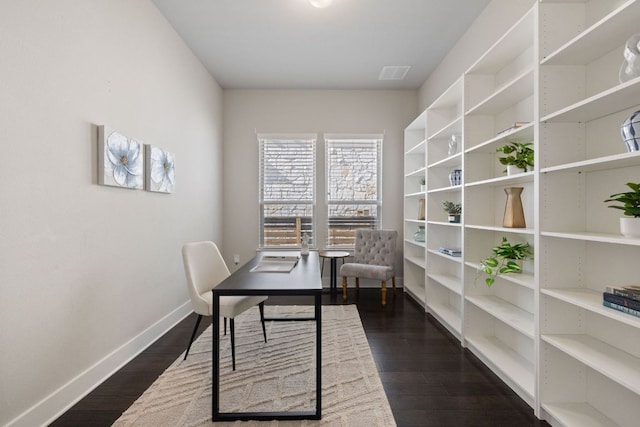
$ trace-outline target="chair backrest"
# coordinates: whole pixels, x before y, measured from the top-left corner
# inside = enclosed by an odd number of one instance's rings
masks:
[[[185,272],[190,297],[194,311],[198,314],[212,316],[212,309],[209,303],[210,298],[205,299],[203,295],[210,291],[221,282],[230,275],[230,273],[222,256],[215,243],[208,241],[186,243],[182,249],[182,253]]]
[[[394,268],[395,264],[396,250],[397,231],[393,230],[380,230],[360,229],[356,231],[355,239],[354,262],[362,264],[379,265],[387,266]]]

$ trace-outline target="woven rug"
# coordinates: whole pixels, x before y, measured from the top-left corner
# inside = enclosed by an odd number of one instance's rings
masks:
[[[210,326],[194,343],[185,362],[180,356],[116,422],[114,426],[270,426],[323,426],[386,427],[396,425],[368,345],[356,305],[322,306],[322,421],[211,422],[211,360],[212,338]],[[264,344],[257,306],[236,317],[236,372],[231,369],[230,340],[221,333],[220,374],[220,412],[261,411],[313,411],[315,407],[315,322],[267,322],[267,334],[268,342]],[[313,316],[313,306],[265,306],[265,317]]]

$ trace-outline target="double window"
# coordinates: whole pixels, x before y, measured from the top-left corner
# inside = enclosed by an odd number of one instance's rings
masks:
[[[260,231],[260,248],[286,248],[299,246],[301,237],[305,234],[309,236],[311,245],[317,247],[319,242],[323,242],[322,246],[330,248],[344,248],[353,247],[355,230],[359,228],[379,228],[381,199],[381,137],[348,137],[329,135],[324,138],[325,154],[324,173],[326,178],[320,190],[316,176],[316,165],[317,151],[315,135],[277,137],[259,136],[260,187],[259,191],[261,216]],[[316,206],[316,194],[325,189],[327,195],[320,207]]]

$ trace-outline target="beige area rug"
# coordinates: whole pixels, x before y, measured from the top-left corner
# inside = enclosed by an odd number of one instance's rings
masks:
[[[114,426],[270,426],[338,426],[387,427],[396,425],[369,348],[356,305],[322,306],[322,421],[211,422],[211,372],[212,342],[210,326],[193,345],[186,362],[180,356],[116,422]],[[267,322],[268,343],[264,344],[257,306],[236,318],[236,371],[231,371],[230,338],[221,334],[221,381],[220,412],[259,411],[313,411],[315,407],[315,322]],[[313,316],[313,306],[265,306],[265,317],[299,316]]]

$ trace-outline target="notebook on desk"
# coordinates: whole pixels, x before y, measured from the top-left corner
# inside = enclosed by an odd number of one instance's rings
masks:
[[[253,267],[250,271],[253,272],[267,272],[284,273],[288,273],[297,265],[299,258],[298,256],[265,256],[259,261],[257,265]]]

